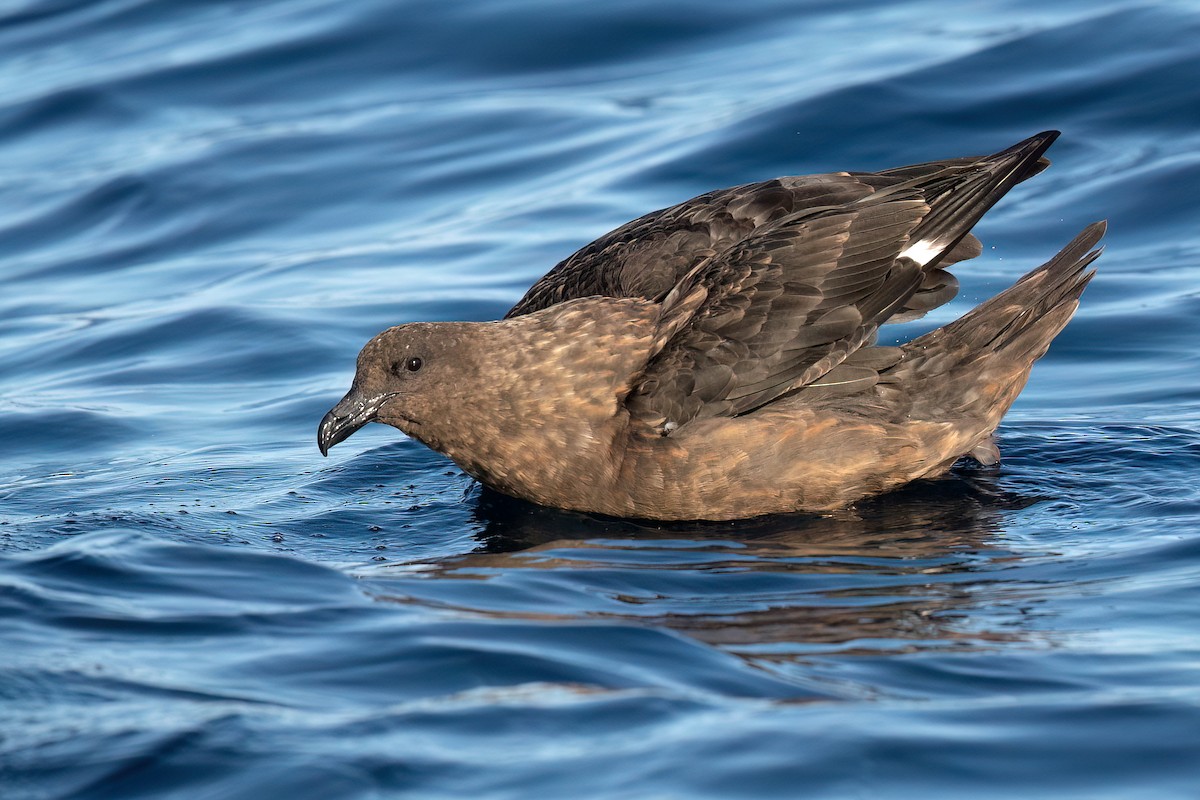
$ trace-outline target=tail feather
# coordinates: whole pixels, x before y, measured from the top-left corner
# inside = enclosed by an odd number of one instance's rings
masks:
[[[999,462],[999,452],[992,434],[1026,383],[1033,363],[1045,353],[1052,340],[1067,325],[1077,308],[1082,293],[1095,273],[1088,268],[1102,252],[1097,246],[1107,227],[1102,221],[1087,227],[1051,260],[1021,278],[1015,284],[957,320],[901,346],[899,359],[878,371],[878,382],[850,397],[837,397],[836,386],[829,389],[839,406],[876,417],[885,412],[895,423],[935,423],[939,446],[923,475],[939,474],[964,454],[988,465]]]
[[[948,345],[964,345],[973,353],[983,356],[993,353],[1002,353],[1010,358],[1034,360],[1042,355],[1052,339],[1067,323],[1077,307],[1079,298],[1094,274],[1085,270],[1103,251],[1096,247],[1106,228],[1104,221],[1089,226],[1047,263],[1025,275],[1013,286],[985,302],[963,317],[939,330]]]
[[[1078,306],[1079,297],[1095,273],[1087,269],[1102,251],[1096,247],[1105,230],[1105,222],[1091,224],[1049,262],[1028,273],[1012,286],[957,320],[903,345],[904,357],[891,369],[880,373],[880,392],[912,417],[938,419],[948,414],[967,413],[998,422],[1023,387],[1033,363],[1044,354],[1055,336],[1066,326]]]

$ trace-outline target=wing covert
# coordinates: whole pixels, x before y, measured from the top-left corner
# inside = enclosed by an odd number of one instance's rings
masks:
[[[872,340],[878,325],[903,307],[925,278],[920,266],[899,254],[930,210],[916,192],[880,193],[843,207],[804,212],[781,219],[692,269],[664,300],[659,320],[660,346],[625,402],[632,415],[666,433],[698,417],[744,414],[820,378]]]

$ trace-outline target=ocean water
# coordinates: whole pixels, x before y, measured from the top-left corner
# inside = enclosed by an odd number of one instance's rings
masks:
[[[1196,798],[1200,793],[1200,2],[634,2],[299,0],[9,0],[0,14],[0,798],[38,798],[1012,798]],[[322,460],[314,443],[317,421],[348,387],[358,349],[373,333],[401,321],[498,318],[553,263],[623,221],[710,189],[786,174],[888,166],[993,151],[1047,127],[1063,130],[1049,171],[1016,189],[977,228],[986,253],[960,270],[960,299],[899,335],[943,324],[1012,282],[1097,218],[1111,221],[1099,275],[1001,429],[1002,466],[970,467],[833,515],[655,527],[539,508],[484,492],[446,460],[383,426],[369,426]]]

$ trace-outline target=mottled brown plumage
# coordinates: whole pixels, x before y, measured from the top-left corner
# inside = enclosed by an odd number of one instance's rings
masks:
[[[1048,263],[960,319],[898,348],[874,345],[879,325],[919,316],[953,297],[958,284],[944,267],[981,251],[969,229],[1006,191],[1047,166],[1042,154],[1058,134],[1048,131],[992,156],[930,163],[886,171],[785,178],[710,193],[633,221],[580,250],[536,283],[502,322],[420,323],[389,328],[362,348],[352,389],[322,422],[317,436],[322,453],[369,421],[388,423],[450,457],[472,476],[499,491],[542,504],[622,516],[662,519],[730,519],[780,512],[831,509],[945,470],[963,455],[991,464],[999,459],[991,434],[1025,382],[1031,367],[1074,312],[1104,227],[1095,223]]]

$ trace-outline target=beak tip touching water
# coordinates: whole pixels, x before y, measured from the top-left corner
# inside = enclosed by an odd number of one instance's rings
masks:
[[[318,448],[323,456],[327,456],[329,449],[347,438],[366,422],[360,422],[349,416],[339,416],[332,410],[323,417],[318,427],[317,438]]]
[[[318,427],[317,439],[318,448],[323,456],[327,456],[329,449],[346,439],[369,422],[375,421],[381,406],[393,397],[396,393],[387,393],[376,396],[365,397],[354,388],[323,417]]]
[[[330,410],[322,419],[318,427],[317,436],[317,443],[319,451],[323,457],[327,457],[329,448],[334,444],[333,440],[336,418]]]

